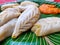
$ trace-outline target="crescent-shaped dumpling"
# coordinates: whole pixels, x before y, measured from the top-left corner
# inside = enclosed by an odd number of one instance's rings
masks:
[[[4,10],[8,8],[12,8],[19,5],[18,3],[13,3],[11,4],[5,4],[1,6],[1,10]]]
[[[12,35],[15,25],[17,21],[17,18],[15,18],[11,20],[2,26],[0,28],[0,41],[1,41],[8,37]]]
[[[0,26],[1,26],[7,22],[8,21],[14,18],[18,18],[16,17],[20,16],[21,13],[20,13],[19,9],[13,8],[9,8],[5,10],[0,13]]]
[[[38,7],[39,5],[36,3],[29,1],[23,1],[25,2],[21,2],[20,5],[15,7],[16,8],[17,8],[21,11],[19,12],[23,12],[25,9],[29,8],[29,5],[34,5]]]
[[[31,31],[35,33],[37,37],[38,36],[44,36],[55,32],[59,32],[60,30],[60,18],[58,17],[47,17],[49,18],[44,18],[39,20],[32,28]]]
[[[23,3],[22,1],[20,5],[23,6],[34,5],[38,7],[39,5],[36,3],[29,1],[24,1]]]
[[[14,31],[12,35],[12,38],[16,38],[17,36],[23,32],[24,32],[31,28],[38,19],[40,15],[40,13],[37,6],[33,5],[29,5],[28,8],[27,7],[24,11],[21,15],[22,16],[19,16],[18,20],[15,27]]]

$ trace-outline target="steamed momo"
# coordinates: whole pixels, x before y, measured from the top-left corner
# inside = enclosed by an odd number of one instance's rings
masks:
[[[29,5],[33,5],[38,7],[39,5],[36,3],[29,1],[25,1],[23,2],[18,6],[14,7],[16,8],[20,8],[18,9],[22,12],[26,9],[30,7]]]
[[[13,8],[10,8],[6,9],[0,13],[0,26],[1,26],[10,20],[14,18],[18,18],[16,17],[20,16],[21,13],[20,13],[19,9]]]
[[[11,20],[2,26],[0,28],[0,41],[1,41],[8,37],[12,35],[15,25],[17,21],[17,18],[15,18]]]
[[[30,1],[25,1],[23,2],[19,5],[24,6],[32,5],[39,6],[38,4]]]
[[[5,4],[1,6],[1,10],[4,10],[8,8],[12,8],[19,5],[18,3],[14,3],[12,4]]]
[[[29,8],[26,8],[22,14],[20,15],[22,16],[19,16],[17,23],[16,23],[14,31],[12,35],[12,38],[15,38],[23,32],[24,32],[31,28],[38,19],[39,19],[40,13],[37,6],[33,5],[28,5],[27,7]]]
[[[44,18],[39,20],[32,28],[31,31],[35,33],[37,37],[38,36],[44,36],[55,32],[59,32],[60,30],[60,18],[56,17],[47,17],[49,18]]]

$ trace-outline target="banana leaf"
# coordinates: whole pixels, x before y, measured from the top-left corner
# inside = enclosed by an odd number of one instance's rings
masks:
[[[49,45],[49,44],[45,39],[44,37],[37,37],[32,31],[31,33],[31,29],[28,30],[30,31],[25,32],[20,35],[19,36],[18,38],[14,39],[13,39],[10,37],[7,38],[1,42],[0,41],[0,45]],[[50,43],[51,42],[55,45],[60,45],[60,32],[56,32],[58,33],[55,33],[45,36],[50,39]],[[45,1],[41,0],[29,0],[37,3],[40,5],[45,3],[48,4],[52,4],[56,5],[56,7],[60,8],[60,3],[52,2]],[[53,17],[60,17],[60,14],[54,14],[56,15],[50,14],[42,14],[42,12],[40,18]],[[17,0],[17,3],[19,3],[25,0]],[[1,9],[0,7],[0,11],[1,13]],[[13,1],[13,3],[14,3],[14,2]]]

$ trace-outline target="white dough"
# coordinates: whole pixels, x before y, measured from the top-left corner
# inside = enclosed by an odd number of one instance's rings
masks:
[[[0,41],[1,41],[8,37],[12,35],[15,25],[17,21],[17,18],[15,18],[11,20],[2,26],[0,28]]]
[[[24,32],[31,28],[38,19],[40,15],[40,13],[37,6],[33,5],[29,5],[28,8],[27,7],[24,11],[21,15],[22,16],[19,16],[18,20],[15,27],[14,31],[12,35],[12,38],[16,38],[17,36],[23,32]]]
[[[5,4],[1,6],[1,10],[4,10],[8,8],[13,8],[14,6],[18,6],[20,4],[14,3],[16,4],[12,3],[14,4]]]
[[[56,17],[47,17],[49,18],[44,18],[39,20],[32,28],[31,31],[32,29],[32,33],[33,32],[38,36],[43,36],[56,32],[60,32],[60,18]]]
[[[10,20],[14,18],[18,18],[16,17],[20,16],[21,13],[20,13],[19,9],[13,8],[9,8],[5,10],[0,13],[0,26],[1,26]]]
[[[20,5],[22,6],[26,6],[31,5],[40,6],[38,4],[30,1],[24,1],[23,3],[22,1]]]

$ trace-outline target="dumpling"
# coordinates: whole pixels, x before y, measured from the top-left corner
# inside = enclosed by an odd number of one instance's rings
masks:
[[[11,20],[2,26],[0,28],[0,41],[1,41],[8,37],[12,35],[15,25],[17,21],[17,18],[15,18]]]
[[[22,14],[20,15],[22,16],[19,16],[17,23],[16,23],[14,31],[12,35],[12,38],[16,38],[17,36],[23,32],[24,32],[31,28],[38,19],[40,15],[40,13],[37,6],[33,5],[29,5],[28,8],[26,8]]]
[[[38,7],[39,5],[36,3],[29,1],[23,1],[25,2],[21,2],[20,6],[23,6],[34,5]]]
[[[8,21],[14,18],[18,18],[16,17],[20,16],[21,13],[20,13],[19,9],[13,8],[9,8],[5,10],[0,13],[0,26],[1,26],[7,22]]]
[[[20,12],[22,12],[26,9],[30,7],[27,6],[31,5],[34,5],[38,7],[39,5],[36,3],[29,1],[24,1],[23,3],[22,1],[20,5],[15,7],[15,8],[19,8]]]
[[[47,17],[49,18],[44,18],[39,20],[32,28],[31,31],[35,33],[37,37],[38,36],[44,36],[55,32],[59,32],[60,30],[60,18],[58,17]]]
[[[16,3],[11,3],[13,4],[5,4],[1,6],[1,10],[4,10],[8,8],[13,8],[14,6],[18,6],[20,4]]]
[[[24,10],[30,7],[26,6],[23,6],[19,5],[20,6],[13,7],[20,10],[19,11],[23,13]]]

